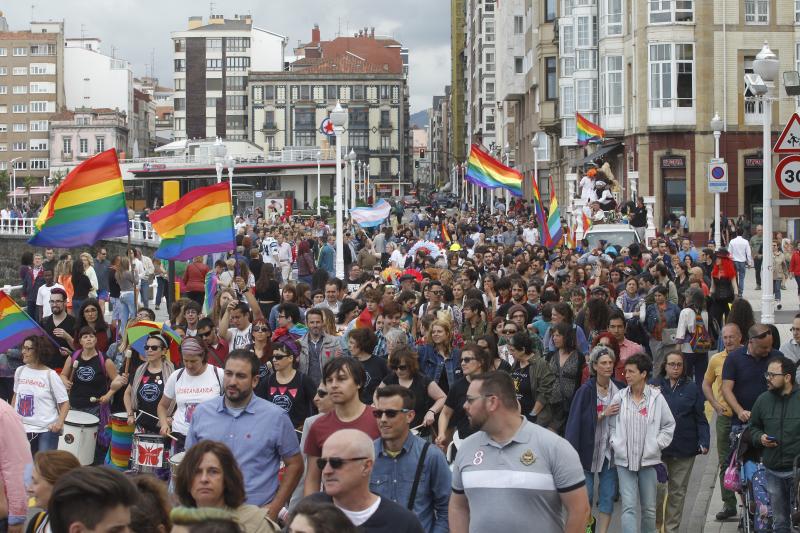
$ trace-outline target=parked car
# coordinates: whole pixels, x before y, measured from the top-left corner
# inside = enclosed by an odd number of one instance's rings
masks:
[[[404,208],[413,207],[420,207],[420,202],[416,197],[412,195],[407,195],[402,197],[401,202],[402,200]]]

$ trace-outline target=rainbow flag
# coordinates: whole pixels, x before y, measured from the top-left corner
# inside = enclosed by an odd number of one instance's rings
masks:
[[[576,121],[577,139],[578,145],[583,146],[587,145],[589,142],[602,140],[605,136],[605,132],[603,128],[591,122],[579,113],[576,113]]]
[[[559,209],[555,190],[553,184],[552,177],[550,177],[551,200],[548,219],[547,221],[549,242],[547,245],[548,248],[552,248],[558,245],[562,239],[563,235],[563,230],[561,222],[560,209]]]
[[[532,181],[532,200],[539,227],[542,244],[546,246],[549,241],[549,231],[545,214],[541,200],[539,188],[535,178]]]
[[[593,222],[591,218],[584,212],[582,214],[582,219],[584,235],[590,229],[593,224]]]
[[[504,165],[481,150],[477,145],[473,144],[470,153],[467,163],[467,171],[465,177],[466,181],[483,188],[489,188],[493,189],[499,187],[507,190],[512,194],[516,196],[522,196],[522,175],[517,171]]]
[[[162,240],[155,254],[157,258],[171,260],[187,260],[197,256],[236,249],[229,186],[226,181],[218,184],[194,190],[177,201],[150,214],[150,220],[155,230]]]
[[[38,246],[67,248],[91,245],[103,239],[128,235],[128,214],[125,198],[122,177],[115,150],[110,149],[83,162],[72,170],[54,192],[42,209],[35,223],[36,232],[27,243]]]
[[[576,247],[576,230],[572,229],[568,229],[565,237],[566,243],[568,248],[574,250]]]
[[[449,244],[452,240],[447,227],[447,223],[442,221],[441,226],[441,236],[442,240],[444,243]]]
[[[0,291],[0,352],[4,352],[11,348],[15,348],[21,344],[25,338],[32,335],[41,336],[47,335],[38,324],[24,312],[10,296],[4,292]]]

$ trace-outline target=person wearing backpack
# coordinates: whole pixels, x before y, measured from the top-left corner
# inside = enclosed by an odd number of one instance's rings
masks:
[[[105,358],[102,352],[97,349],[97,338],[94,329],[89,326],[84,326],[79,332],[79,341],[81,348],[75,351],[71,357],[66,360],[62,373],[61,378],[69,393],[69,400],[70,408],[91,414],[100,417],[102,427],[101,407],[111,402],[116,392],[127,384],[127,379],[123,376],[118,377],[118,371],[112,360]]]
[[[701,289],[691,288],[685,292],[685,307],[680,312],[675,339],[683,339],[680,349],[685,358],[686,366],[685,376],[693,378],[698,391],[702,396],[702,384],[708,364],[708,353],[715,345],[708,328],[709,321],[708,314],[705,310],[705,298]]]

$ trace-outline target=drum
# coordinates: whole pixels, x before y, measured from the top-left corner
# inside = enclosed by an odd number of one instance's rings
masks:
[[[153,434],[133,434],[133,440],[132,461],[131,468],[135,471],[141,473],[146,473],[157,474],[160,469],[165,466],[165,446],[164,439],[161,435]]]
[[[127,424],[128,417],[126,412],[118,412],[111,415],[111,431],[112,433],[111,442],[106,460],[106,464],[122,471],[128,470],[132,451],[132,443],[135,427],[136,426]]]
[[[177,473],[178,468],[185,455],[185,451],[174,455],[169,458],[170,478],[168,489],[170,493],[174,493],[174,490]]]
[[[84,466],[92,465],[94,461],[95,451],[99,422],[99,418],[91,414],[75,410],[70,410],[67,415],[64,424],[63,432],[59,439],[58,449],[72,453],[79,461]]]

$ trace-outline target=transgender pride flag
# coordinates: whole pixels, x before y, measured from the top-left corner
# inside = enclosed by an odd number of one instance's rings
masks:
[[[389,217],[391,210],[391,205],[383,199],[379,199],[372,207],[359,207],[351,209],[351,213],[352,219],[362,227],[374,227],[378,226]]]

